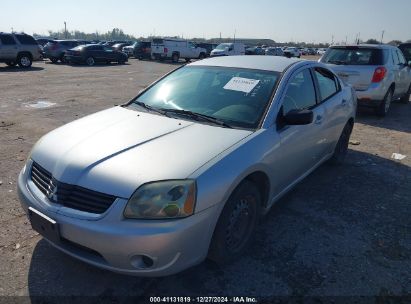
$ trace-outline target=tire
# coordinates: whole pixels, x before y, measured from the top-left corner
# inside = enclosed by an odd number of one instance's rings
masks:
[[[335,165],[341,165],[343,164],[348,150],[349,140],[350,136],[352,132],[353,126],[349,121],[345,126],[342,132],[334,150],[334,152],[332,156],[329,161],[330,164]]]
[[[387,114],[391,104],[393,96],[393,90],[394,89],[390,88],[376,110],[377,115],[381,117],[385,117]]]
[[[93,57],[89,56],[91,57],[87,57],[86,59],[86,63],[88,66],[92,66],[95,65],[95,61]]]
[[[18,65],[22,68],[30,68],[32,64],[32,60],[31,55],[24,53],[25,54],[20,54],[17,59],[17,61]]]
[[[61,63],[66,63],[67,62],[64,56],[65,56],[64,52],[61,57],[59,59]]]
[[[6,62],[5,62],[7,66],[12,67],[16,66],[17,63],[13,61],[8,61]]]
[[[411,95],[411,83],[407,92],[400,100],[400,102],[405,104],[409,103],[409,102]]]
[[[180,57],[178,53],[173,53],[172,58],[172,62],[174,63],[178,63],[180,58]]]
[[[56,64],[58,62],[58,58],[52,57],[50,59],[53,64]]]
[[[201,60],[205,58],[206,57],[204,53],[200,53],[199,58]]]
[[[260,212],[261,200],[260,192],[253,182],[245,180],[235,189],[226,203],[217,223],[209,249],[208,258],[212,260],[218,264],[222,265],[234,260],[241,255],[251,242],[253,233],[257,225]]]

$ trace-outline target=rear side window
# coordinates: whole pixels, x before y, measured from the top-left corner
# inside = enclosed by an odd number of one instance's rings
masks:
[[[11,36],[13,35],[6,35],[2,34],[4,35],[0,35],[0,39],[2,44],[5,45],[15,45],[16,43],[13,37]]]
[[[339,83],[338,82],[335,76],[330,72],[324,69],[318,68],[317,67],[314,71],[315,76],[317,80],[320,93],[321,101],[323,101],[329,98],[337,93],[340,89]]]
[[[383,65],[385,62],[384,54],[382,49],[370,48],[348,47],[342,48],[330,48],[323,59],[321,61],[325,63],[335,64],[340,65]]]
[[[17,34],[15,35],[17,39],[21,44],[26,45],[36,45],[38,44],[32,36],[26,35]]]
[[[153,43],[156,44],[163,44],[164,43],[163,39],[153,39]]]
[[[314,86],[311,75],[310,71],[307,69],[301,72],[300,72],[289,82],[285,96],[283,102],[283,115],[287,114],[289,111],[294,110],[306,109],[312,107],[316,105],[316,96]]]

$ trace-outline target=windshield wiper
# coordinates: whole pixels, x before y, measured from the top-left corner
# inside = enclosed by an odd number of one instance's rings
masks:
[[[228,128],[233,128],[232,126],[221,120],[212,116],[207,115],[186,110],[174,109],[161,109],[167,113],[171,113],[180,114],[196,119],[196,120],[201,119],[208,122],[221,126]]]
[[[167,116],[166,111],[148,105],[143,102],[138,101],[134,101],[133,103],[144,108],[145,109],[149,111],[155,112],[165,116]]]

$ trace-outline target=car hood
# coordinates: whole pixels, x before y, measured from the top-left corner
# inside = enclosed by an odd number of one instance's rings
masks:
[[[252,133],[251,131],[225,128],[136,111],[121,107],[115,107],[83,118],[61,127],[47,134],[35,145],[30,158],[51,173],[55,179],[61,182],[78,185],[93,190],[125,198],[129,198],[140,185],[151,181],[187,178],[196,170],[222,152]]]

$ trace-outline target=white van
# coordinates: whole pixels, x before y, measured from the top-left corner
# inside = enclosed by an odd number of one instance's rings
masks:
[[[241,55],[245,55],[245,45],[242,43],[221,43],[213,50],[211,52],[210,56],[224,56]]]
[[[152,40],[151,48],[151,52],[152,58],[159,60],[170,59],[174,62],[178,62],[180,58],[184,58],[186,61],[190,61],[190,59],[201,59],[205,58],[207,53],[206,49],[198,47],[193,43],[185,40],[169,38],[156,38]]]

